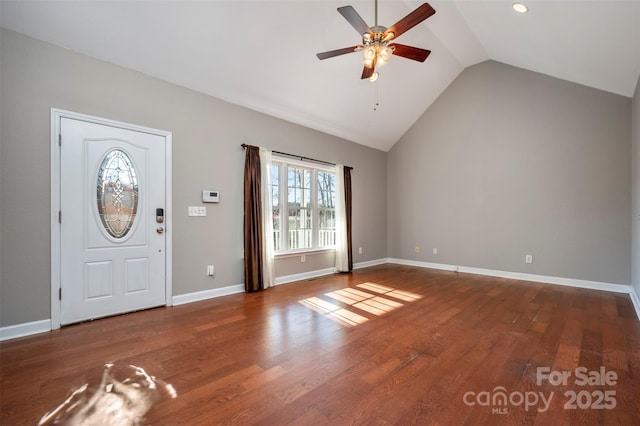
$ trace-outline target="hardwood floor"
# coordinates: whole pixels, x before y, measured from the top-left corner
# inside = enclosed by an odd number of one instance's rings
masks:
[[[78,390],[71,400],[93,406],[94,411],[84,410],[89,422],[106,424],[108,405],[140,415],[150,406],[142,424],[251,424],[274,425],[358,424],[511,425],[640,425],[640,325],[628,295],[395,265],[383,265],[276,287],[260,293],[234,295],[180,306],[155,309],[71,326],[52,332],[0,343],[1,425],[34,425]],[[80,406],[70,409],[71,403],[50,415],[49,424],[66,411],[78,413]],[[127,365],[142,367],[153,379]],[[88,383],[84,394],[77,389]],[[105,370],[109,376],[101,383]]]

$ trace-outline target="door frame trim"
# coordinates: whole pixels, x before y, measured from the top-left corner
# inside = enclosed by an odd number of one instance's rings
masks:
[[[167,306],[172,306],[172,167],[172,136],[171,132],[78,113],[56,108],[51,108],[51,145],[50,156],[51,214],[50,218],[51,230],[51,329],[60,329],[61,315],[61,302],[58,297],[61,286],[61,226],[59,222],[59,213],[61,205],[61,148],[59,144],[60,127],[62,118],[67,118],[139,132],[147,133],[163,137],[165,141],[165,253],[165,302]]]

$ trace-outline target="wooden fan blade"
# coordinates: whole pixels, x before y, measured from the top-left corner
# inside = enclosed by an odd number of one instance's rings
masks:
[[[430,50],[423,49],[405,45],[395,43],[388,45],[395,47],[393,54],[409,59],[421,62],[424,62],[431,52]]]
[[[344,6],[337,9],[340,14],[357,30],[360,36],[364,35],[366,33],[372,33],[371,29],[357,12],[352,6]]]
[[[392,32],[393,34],[393,38],[397,38],[402,34],[436,13],[435,11],[428,3],[424,3],[399,21],[387,29],[384,34],[386,35]]]
[[[360,47],[358,46],[352,46],[354,47],[349,47],[325,52],[317,53],[316,56],[321,60],[322,60],[337,56],[354,52]]]
[[[374,68],[372,66],[371,68],[364,66],[362,74],[361,79],[368,79],[372,76],[374,72]]]

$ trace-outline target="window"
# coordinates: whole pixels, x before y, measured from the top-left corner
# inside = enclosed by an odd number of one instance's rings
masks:
[[[273,159],[272,166],[272,206],[274,249],[276,253],[281,253],[329,248],[334,248],[336,243],[335,210],[336,182],[336,175],[333,168],[322,168],[287,160]]]
[[[336,240],[335,209],[336,181],[336,177],[335,173],[324,172],[318,171],[317,175],[318,189],[317,194],[319,223],[318,224],[318,243],[319,247],[331,247],[335,246]]]

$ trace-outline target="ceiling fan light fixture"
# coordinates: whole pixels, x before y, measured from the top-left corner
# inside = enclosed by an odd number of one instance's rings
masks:
[[[389,45],[390,42],[437,12],[428,3],[424,3],[405,16],[389,28],[378,25],[378,4],[375,0],[375,25],[370,27],[352,6],[340,6],[337,10],[362,37],[362,45],[333,50],[315,54],[321,60],[362,50],[364,68],[360,79],[370,79],[373,83],[378,77],[376,70],[390,60],[392,55],[400,56],[414,61],[423,62],[431,51],[410,46],[395,44]]]
[[[513,3],[512,6],[513,10],[519,13],[524,13],[528,12],[528,7],[525,5],[521,3]]]
[[[380,56],[385,62],[389,60],[393,53],[393,48],[389,46],[383,46],[380,50]]]
[[[375,58],[377,52],[374,46],[370,45],[371,46],[367,46],[364,50],[364,56],[365,60],[371,60],[374,58]]]

